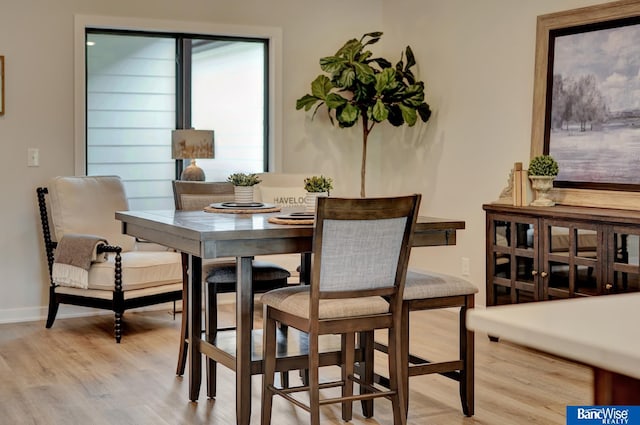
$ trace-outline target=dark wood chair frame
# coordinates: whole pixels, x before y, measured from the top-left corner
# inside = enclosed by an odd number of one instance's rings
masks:
[[[125,299],[122,289],[122,281],[121,246],[101,245],[97,248],[97,253],[115,253],[114,288],[112,299],[105,299],[76,295],[59,293],[55,291],[56,285],[52,278],[52,271],[57,243],[52,240],[46,197],[49,190],[45,187],[38,187],[36,190],[40,215],[50,283],[49,288],[49,302],[46,328],[51,328],[55,320],[60,303],[109,310],[115,312],[114,335],[117,343],[120,343],[122,336],[122,320],[125,310],[169,302],[173,302],[175,312],[175,302],[182,299],[182,291],[178,290],[154,295]]]
[[[409,386],[409,378],[411,377],[436,373],[459,382],[459,391],[463,413],[467,416],[474,416],[474,332],[466,328],[466,312],[474,307],[475,294],[445,297],[404,300],[402,310],[402,357],[404,361],[405,404],[408,412]],[[451,361],[432,362],[409,352],[410,332],[410,312],[443,308],[456,308],[459,307],[459,358]],[[372,347],[381,352],[388,353],[388,346],[378,341],[372,344],[364,343],[369,348],[365,353],[365,365],[371,365],[373,357]],[[365,378],[388,388],[390,382],[387,377],[374,373],[372,368],[365,366]],[[372,415],[372,406],[363,404],[363,411],[368,418]],[[369,341],[373,336],[369,333],[361,336]]]

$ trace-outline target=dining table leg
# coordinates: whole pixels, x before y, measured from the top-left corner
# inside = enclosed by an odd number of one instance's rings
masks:
[[[301,256],[300,272],[299,274],[300,284],[305,285],[310,285],[311,267],[311,252],[304,252],[300,254]]]
[[[249,425],[251,414],[251,381],[252,325],[252,257],[237,257],[236,315],[236,417],[238,425]]]
[[[199,256],[189,255],[188,267],[189,273],[188,309],[189,331],[188,356],[189,362],[189,399],[194,402],[198,401],[202,378],[201,368],[202,364],[202,356],[200,350],[200,345],[202,329],[202,261]]]

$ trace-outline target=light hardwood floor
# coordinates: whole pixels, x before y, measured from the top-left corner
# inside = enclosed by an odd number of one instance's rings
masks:
[[[170,424],[235,424],[235,398],[233,373],[223,367],[219,367],[217,400],[207,400],[203,394],[198,403],[188,402],[188,381],[175,375],[180,322],[164,311],[126,313],[123,341],[117,345],[112,337],[112,315],[58,320],[50,330],[45,329],[43,322],[0,325],[0,424],[27,424],[119,424],[155,425]],[[524,424],[563,425],[565,421],[565,405],[592,404],[592,376],[589,368],[503,342],[491,343],[484,334],[476,334],[476,393],[475,416],[467,419],[461,412],[456,383],[444,377],[432,375],[412,378],[410,385],[409,425],[517,425]],[[446,358],[456,347],[457,314],[450,311],[412,312],[412,352],[426,353],[435,360]],[[308,423],[308,415],[283,400],[275,398],[273,425],[292,425]],[[354,424],[392,424],[389,400],[378,400],[375,405],[375,417],[367,420],[362,417],[359,405],[354,406]],[[253,402],[252,423],[259,423],[261,377],[255,376],[252,385]],[[340,424],[340,406],[323,407],[323,424]]]

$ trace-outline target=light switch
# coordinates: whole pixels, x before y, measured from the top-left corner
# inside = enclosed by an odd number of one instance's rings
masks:
[[[35,148],[28,148],[28,164],[26,164],[30,167],[38,167],[39,165],[39,149]]]

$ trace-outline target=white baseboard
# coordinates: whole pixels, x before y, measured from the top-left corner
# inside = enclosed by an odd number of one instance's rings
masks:
[[[0,324],[11,323],[31,322],[36,321],[46,321],[48,310],[47,306],[24,308],[10,309],[0,309]],[[56,320],[68,318],[86,317],[100,315],[112,315],[113,311],[63,304],[61,304],[56,316]],[[173,303],[169,302],[161,304],[139,308],[126,311],[155,311],[162,310],[173,311]],[[181,300],[176,303],[176,310],[181,312]]]
[[[31,307],[7,309],[0,309],[0,324],[40,321],[46,321],[48,310],[48,306],[41,306],[39,307]],[[109,314],[113,314],[113,312],[107,310],[90,308],[65,304],[61,304],[55,319],[84,317]],[[133,309],[127,311],[158,311],[164,310],[173,311],[173,302],[166,303]],[[218,295],[218,304],[233,304],[235,301],[235,293],[226,293]],[[177,301],[176,306],[176,312],[182,312],[182,301]]]

